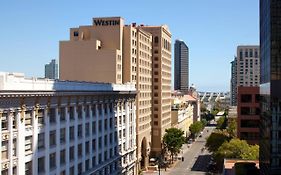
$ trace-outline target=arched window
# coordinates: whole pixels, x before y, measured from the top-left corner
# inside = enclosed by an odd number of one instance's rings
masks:
[[[154,39],[154,42],[156,43],[160,42],[158,41],[158,37],[157,35]]]

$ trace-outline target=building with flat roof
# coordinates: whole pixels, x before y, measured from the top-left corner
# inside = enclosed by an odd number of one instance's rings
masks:
[[[231,96],[230,95],[231,100],[230,98],[231,102],[230,105],[233,106],[237,106],[237,57],[235,57],[233,61],[231,63],[231,84],[230,88],[231,88],[230,90]]]
[[[171,107],[172,112],[171,113],[171,126],[175,128],[182,129],[180,130],[184,131],[186,137],[188,137],[190,134],[189,127],[193,122],[193,116],[194,108],[193,101],[189,101],[190,97],[189,96],[191,95],[185,95],[176,91],[175,90],[172,94]]]
[[[252,45],[254,46],[248,45],[241,45],[237,47],[237,86],[259,86],[260,82],[260,59],[259,46],[257,45]]]
[[[187,92],[189,88],[189,49],[185,42],[181,40],[176,40],[174,46],[174,86],[174,90],[178,90]]]
[[[135,83],[137,92],[136,102],[137,132],[137,147],[138,169],[147,167],[149,154],[153,150],[161,151],[161,138],[166,128],[170,128],[171,108],[170,104],[171,92],[171,35],[167,26],[148,26],[132,24],[128,25],[124,25],[124,19],[120,17],[106,17],[104,18],[94,18],[92,25],[76,27],[70,29],[70,41],[60,41],[60,78],[63,80],[72,80],[96,82],[106,82],[120,84],[128,82]],[[153,143],[151,133],[154,137],[154,143]]]
[[[37,78],[26,78],[23,74],[15,73],[0,73],[0,112],[1,120],[0,125],[1,145],[1,174],[17,175],[44,174],[54,175],[55,174],[82,174],[89,175],[126,174],[131,175],[136,174],[135,168],[136,160],[136,125],[135,102],[136,90],[134,84],[124,84],[96,83],[72,81],[65,81]]]
[[[238,103],[237,110],[237,135],[239,139],[245,140],[250,144],[259,144],[259,132],[260,116],[259,91],[259,87],[248,87],[238,86],[238,95],[237,99]]]
[[[165,129],[171,128],[171,34],[167,25],[163,25],[161,26],[141,26],[141,29],[152,34],[153,39],[152,50],[152,96],[152,120],[151,122],[152,126],[151,137],[152,141],[151,148],[151,156],[158,156],[162,151],[163,146],[162,143],[162,139],[165,133]]]
[[[58,79],[58,64],[56,60],[54,59],[53,58],[49,64],[45,64],[45,78],[56,79]]]

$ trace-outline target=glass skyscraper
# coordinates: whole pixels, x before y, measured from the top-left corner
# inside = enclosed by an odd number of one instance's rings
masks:
[[[175,57],[174,56],[175,61],[174,73],[174,89],[177,90],[183,91],[187,91],[189,86],[189,49],[185,43],[181,40],[176,40],[175,43],[174,51]]]
[[[281,0],[260,0],[260,50],[261,64],[260,68],[261,74],[261,83],[260,87],[261,101],[261,111],[260,134],[260,164],[261,174],[266,175],[274,175],[281,174]]]

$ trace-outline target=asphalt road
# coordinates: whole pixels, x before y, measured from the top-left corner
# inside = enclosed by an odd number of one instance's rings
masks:
[[[183,152],[182,156],[184,157],[184,161],[178,161],[177,164],[168,172],[164,174],[177,175],[205,175],[207,171],[207,166],[210,160],[210,154],[206,149],[202,150],[206,142],[206,138],[210,135],[214,127],[206,127],[203,132],[202,137],[199,137],[196,141],[189,145],[189,148]]]
[[[212,131],[215,127],[206,127],[203,131],[202,137],[198,137],[194,143],[186,145],[183,146],[183,152],[178,155],[180,157],[184,156],[184,161],[178,161],[173,168],[169,169],[166,171],[162,168],[160,174],[163,175],[206,175],[207,170],[207,166],[210,161],[210,154],[205,148],[202,152],[202,148],[205,146],[206,140],[206,138],[210,135]],[[157,175],[160,173],[158,172],[145,172],[144,175]]]

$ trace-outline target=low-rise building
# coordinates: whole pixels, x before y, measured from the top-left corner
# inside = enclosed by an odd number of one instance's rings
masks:
[[[237,109],[238,116],[237,121],[237,134],[238,138],[245,140],[250,144],[259,144],[259,138],[260,114],[259,93],[259,87],[253,87],[255,86],[249,87],[251,86],[247,87],[238,86]]]
[[[122,84],[77,82],[34,78],[25,78],[23,74],[0,73],[0,114],[1,118],[0,127],[1,142],[0,143],[2,153],[0,154],[1,164],[0,168],[2,175],[15,175],[46,174],[50,175],[61,174],[73,175],[78,174],[104,175],[111,174],[126,174],[130,175],[135,174],[136,150],[136,143],[135,86],[131,84],[122,85]]]
[[[193,113],[194,107],[192,103],[193,102],[188,101],[188,96],[190,95],[183,95],[183,94],[179,92],[175,92],[173,93],[172,94],[172,104],[171,102],[172,110],[171,123],[172,127],[178,128],[184,131],[186,137],[188,137],[190,133],[189,128],[189,127],[193,122]]]

